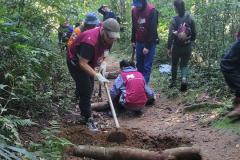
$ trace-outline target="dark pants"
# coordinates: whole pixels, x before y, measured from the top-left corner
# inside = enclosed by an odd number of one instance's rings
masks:
[[[151,71],[152,69],[153,60],[155,55],[156,49],[156,43],[151,43],[149,50],[149,53],[146,55],[143,54],[144,44],[142,43],[137,42],[136,45],[136,62],[137,60],[136,66],[138,70],[138,71],[142,73],[147,84],[148,83],[149,83]]]
[[[183,46],[178,46],[174,45],[172,51],[172,71],[171,69],[172,75],[172,81],[176,81],[178,68],[179,60],[180,62],[181,78],[185,77],[186,78],[187,78],[188,70],[188,63],[191,55],[192,49],[191,50],[191,45]]]
[[[222,72],[224,76],[226,82],[230,89],[234,92],[236,97],[240,97],[240,73],[234,73]]]
[[[91,102],[90,102],[94,86],[94,77],[92,77],[89,75],[84,71],[78,67],[74,66],[70,61],[67,61],[68,68],[70,73],[76,84],[76,96],[80,97],[79,103],[79,107],[81,111],[81,115],[86,117],[87,118],[91,117]]]

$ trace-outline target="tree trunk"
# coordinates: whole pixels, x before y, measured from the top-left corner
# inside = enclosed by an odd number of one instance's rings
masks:
[[[111,148],[103,147],[92,146],[84,145],[79,145],[81,146],[76,146],[72,148],[72,154],[75,156],[80,157],[84,157],[93,158],[97,160],[201,160],[201,156],[198,150],[194,148],[188,147],[183,147],[171,149],[166,150],[162,152],[157,152],[140,149],[132,148],[112,147]]]

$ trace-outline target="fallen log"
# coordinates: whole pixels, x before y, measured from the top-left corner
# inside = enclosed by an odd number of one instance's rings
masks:
[[[91,105],[91,109],[95,111],[99,112],[109,109],[110,107],[108,103],[108,101],[102,101],[104,102],[100,102],[92,103]]]
[[[106,78],[109,79],[116,79],[117,77],[120,73],[120,71],[114,71],[110,72],[106,72]]]
[[[222,104],[214,103],[202,102],[204,103],[193,104],[184,108],[183,111],[184,114],[188,112],[193,112],[204,111],[208,111],[218,108],[222,108],[225,106]]]
[[[192,147],[177,147],[179,148],[175,148],[164,150],[162,153],[162,154],[166,159],[167,160],[200,160],[202,159],[200,154],[200,150]]]
[[[140,149],[133,148],[113,147],[110,148],[106,147],[101,147],[84,145],[80,145],[78,146],[74,146],[71,150],[73,156],[93,158],[97,160],[201,160],[201,156],[198,150],[194,148],[190,147],[182,147],[171,149],[165,150],[162,152],[157,152]]]

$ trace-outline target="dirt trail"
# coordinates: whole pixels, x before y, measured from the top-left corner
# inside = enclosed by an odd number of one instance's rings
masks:
[[[124,131],[128,136],[128,141],[122,144],[111,143],[106,141],[106,137],[111,130],[110,128],[114,126],[112,118],[108,117],[103,113],[94,113],[94,116],[102,132],[92,133],[86,130],[84,126],[72,123],[74,120],[74,116],[70,114],[66,116],[63,120],[61,136],[68,139],[75,144],[89,144],[105,146],[115,146],[117,145],[134,147],[152,150],[163,150],[163,149],[181,146],[193,146],[201,149],[204,160],[240,160],[240,137],[227,131],[214,129],[206,124],[199,123],[203,116],[212,116],[208,114],[204,114],[200,112],[183,114],[182,111],[184,107],[180,102],[180,100],[169,100],[163,96],[159,96],[154,106],[144,108],[144,114],[140,117],[136,117],[128,112],[120,114],[119,118],[119,122]],[[118,62],[112,60],[109,62],[111,71],[118,69]],[[73,158],[65,158],[69,160]],[[102,99],[106,100],[106,97]]]

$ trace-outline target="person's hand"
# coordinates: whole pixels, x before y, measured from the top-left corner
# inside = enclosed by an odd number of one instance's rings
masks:
[[[149,49],[145,48],[143,50],[143,54],[146,55],[149,53]]]
[[[106,77],[106,73],[107,63],[104,61],[103,61],[100,66],[99,70],[100,74],[101,72],[103,76]]]
[[[96,77],[101,84],[103,85],[105,83],[109,83],[109,80],[108,80],[104,77],[100,74],[102,73],[96,73]]]

